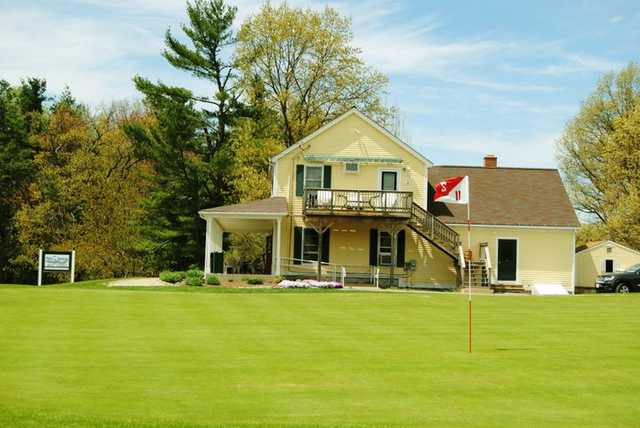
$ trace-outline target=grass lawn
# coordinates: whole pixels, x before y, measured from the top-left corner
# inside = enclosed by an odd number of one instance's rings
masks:
[[[106,289],[100,281],[84,285],[49,287],[0,286],[0,427],[60,427],[341,426],[616,427],[640,425],[640,295],[595,295],[543,298],[515,296],[475,296],[475,353],[466,353],[466,297],[462,295],[349,292],[237,292]]]

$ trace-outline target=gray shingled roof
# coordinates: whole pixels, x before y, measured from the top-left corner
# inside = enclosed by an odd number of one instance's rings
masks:
[[[227,213],[274,214],[287,214],[288,210],[286,198],[282,197],[270,197],[272,198],[263,199],[249,202],[204,209],[200,211],[201,214],[210,213]]]
[[[470,182],[471,221],[476,224],[569,227],[579,227],[579,222],[568,197],[558,171],[554,169],[514,168],[491,168],[464,166],[434,166],[429,169],[429,210],[445,223],[462,224],[467,222],[467,205],[447,204],[433,201],[434,185],[447,177],[468,175]]]

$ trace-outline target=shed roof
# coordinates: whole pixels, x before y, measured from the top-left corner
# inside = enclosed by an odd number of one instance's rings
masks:
[[[582,245],[576,248],[576,253],[580,253],[590,251],[600,247],[606,244],[608,246],[615,246],[624,250],[640,255],[639,251],[629,247],[623,245],[611,240],[602,240],[600,241],[592,241]]]
[[[451,204],[432,202],[435,184],[447,178],[455,176],[469,176],[471,220],[472,224],[493,225],[563,227],[578,228],[580,224],[567,195],[559,173],[556,169],[526,168],[491,168],[467,166],[434,166],[429,169],[429,210],[445,223],[454,224],[464,224],[467,220],[467,205]]]

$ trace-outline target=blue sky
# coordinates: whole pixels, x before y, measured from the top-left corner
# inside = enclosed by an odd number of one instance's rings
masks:
[[[555,167],[554,143],[603,73],[618,69],[631,61],[640,61],[640,1],[484,1],[480,2],[363,0],[359,1],[290,1],[290,5],[316,7],[328,4],[353,18],[354,43],[361,48],[364,59],[391,77],[387,103],[395,105],[403,112],[403,138],[438,164],[479,164],[485,153],[496,153],[502,166]],[[164,31],[169,27],[175,29],[185,20],[183,0],[128,0],[16,1],[0,0],[0,77],[15,83],[25,76],[45,77],[53,94],[68,84],[80,100],[94,106],[116,99],[139,97],[130,80],[134,74],[186,86],[204,93],[209,87],[171,68],[160,56]],[[258,9],[259,3],[251,0],[231,1],[240,8],[238,23]]]

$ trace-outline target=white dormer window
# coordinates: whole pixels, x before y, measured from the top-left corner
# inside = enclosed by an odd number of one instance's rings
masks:
[[[355,162],[347,162],[344,164],[345,172],[352,173],[358,173],[359,171],[359,164]]]

